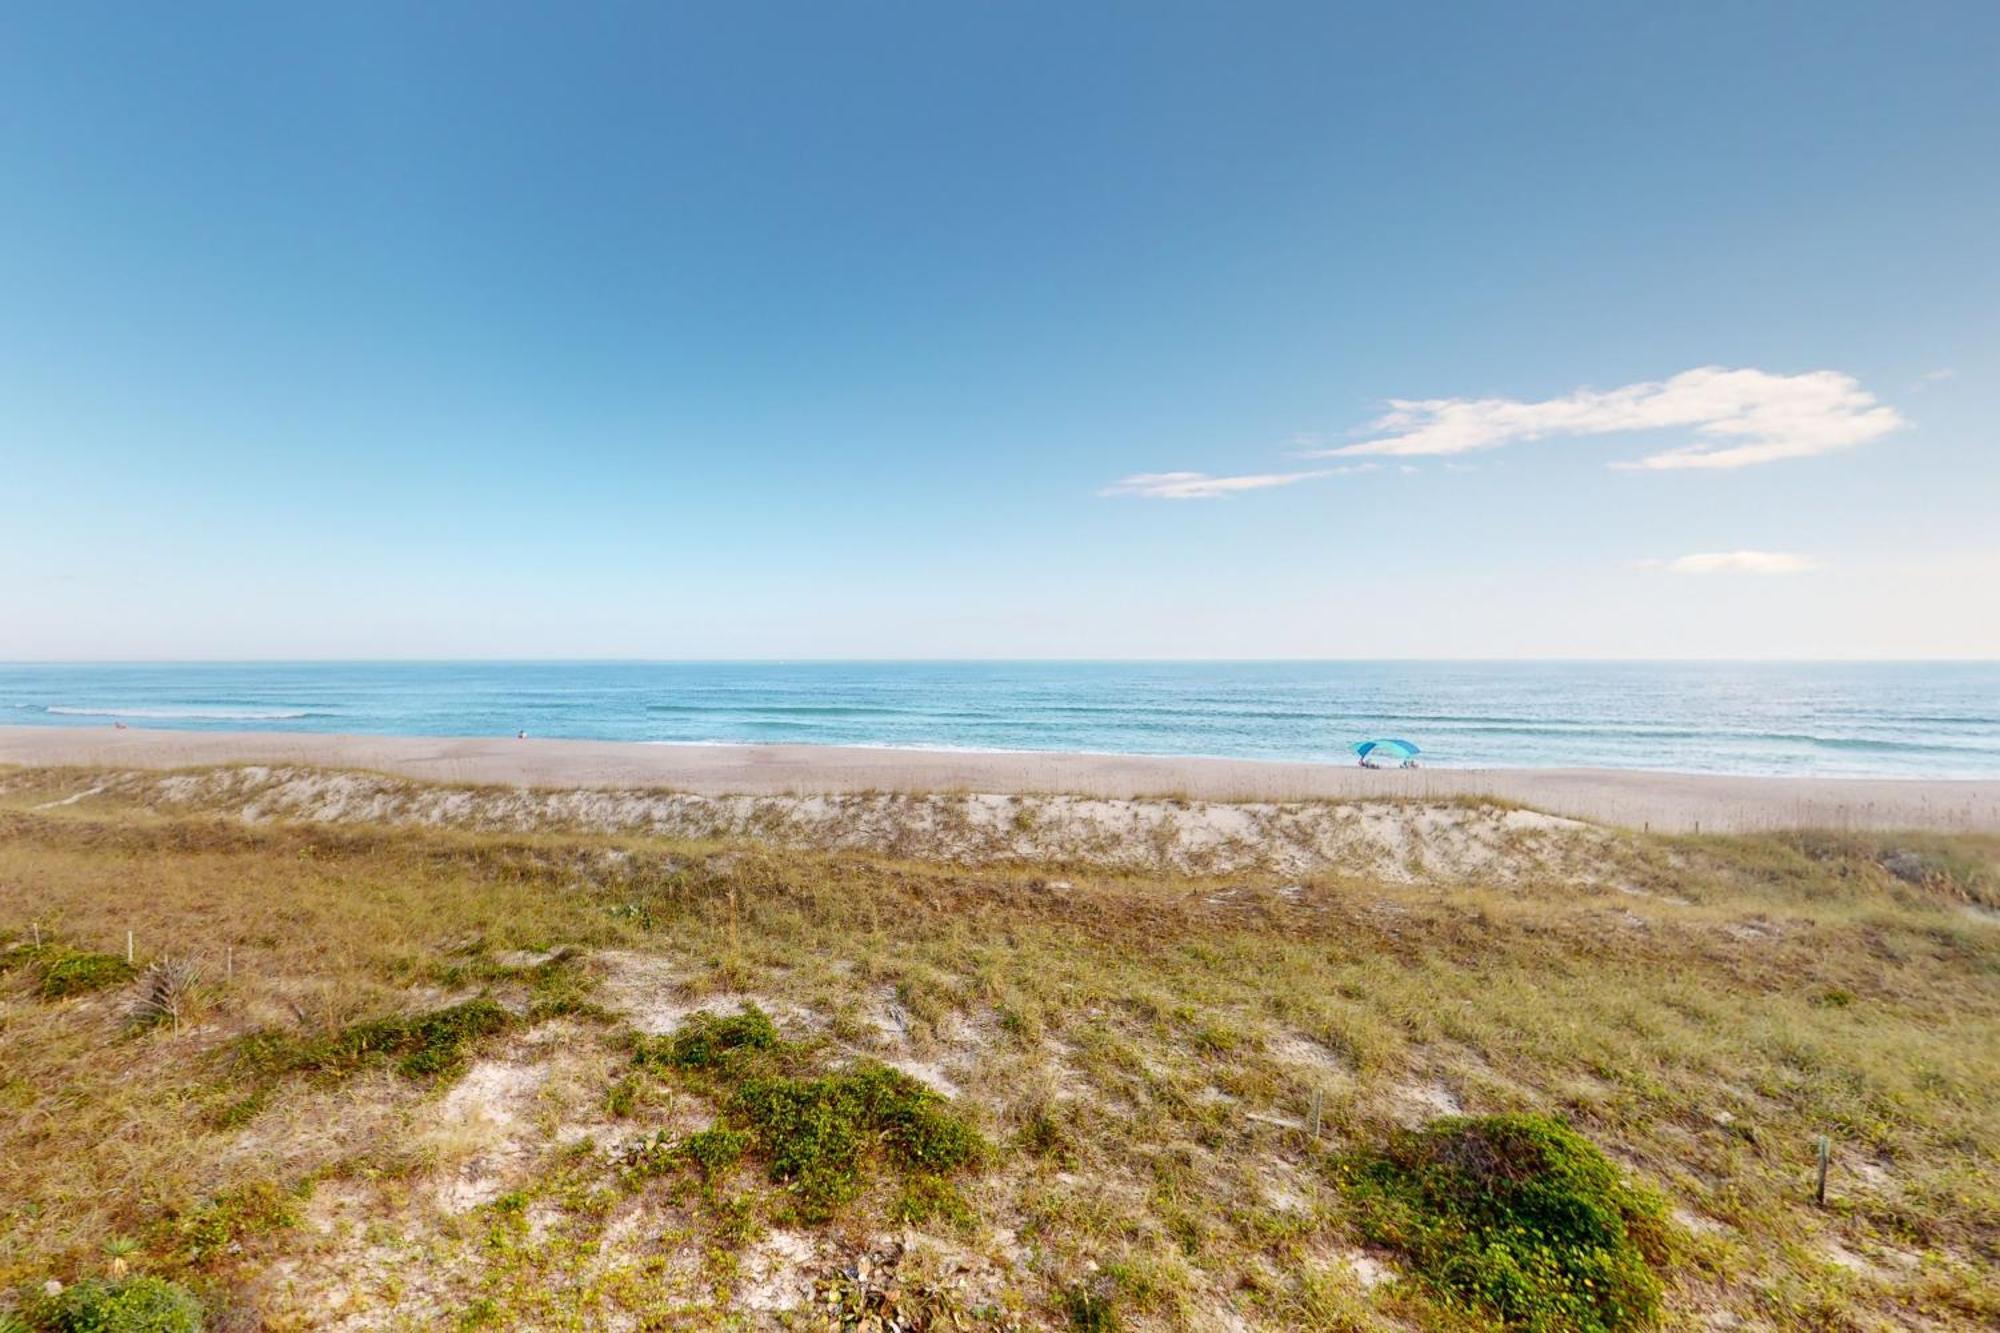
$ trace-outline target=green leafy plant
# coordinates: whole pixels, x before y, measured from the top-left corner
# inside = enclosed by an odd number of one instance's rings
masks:
[[[750,1126],[773,1180],[788,1185],[803,1219],[818,1222],[860,1191],[867,1159],[878,1152],[899,1169],[942,1175],[971,1163],[984,1149],[977,1132],[932,1091],[899,1072],[874,1062],[863,1062],[850,1069],[816,1078],[767,1077],[744,1080],[730,1103],[731,1116]]]
[[[156,1277],[140,1276],[109,1280],[85,1280],[35,1302],[28,1311],[28,1326],[46,1333],[201,1333],[204,1323],[202,1304],[185,1287]]]
[[[236,1043],[236,1059],[253,1071],[272,1076],[302,1071],[344,1076],[380,1059],[394,1059],[399,1072],[410,1078],[434,1077],[457,1071],[468,1061],[472,1046],[482,1038],[505,1030],[513,1024],[513,1016],[495,1001],[482,997],[426,1013],[369,1020],[317,1038],[279,1032],[253,1033]]]
[[[641,1042],[635,1056],[640,1063],[690,1069],[712,1069],[742,1053],[775,1049],[781,1041],[770,1016],[755,1004],[747,1004],[735,1015],[721,1015],[706,1010],[690,1015],[672,1036]]]
[[[120,1278],[126,1276],[132,1256],[139,1252],[142,1247],[136,1239],[128,1236],[113,1236],[105,1240],[101,1247],[110,1261],[111,1277]]]
[[[752,1149],[763,1160],[770,1180],[786,1186],[801,1221],[820,1222],[861,1191],[871,1162],[880,1161],[898,1172],[931,1179],[899,1204],[900,1216],[956,1215],[964,1206],[942,1178],[974,1160],[985,1148],[977,1132],[936,1093],[891,1068],[869,1061],[819,1076],[795,1076],[806,1052],[782,1040],[768,1014],[753,1004],[730,1016],[703,1010],[689,1016],[672,1036],[641,1040],[634,1056],[639,1065],[679,1068],[708,1082],[725,1098],[725,1123],[675,1143],[653,1135],[627,1157],[628,1178],[641,1178],[689,1162],[711,1177]]]
[[[41,954],[38,993],[44,1000],[54,1000],[91,992],[126,983],[137,975],[136,969],[122,957],[111,954],[54,949]]]
[[[1552,1116],[1515,1114],[1479,1118],[1451,1117],[1394,1136],[1383,1149],[1341,1161],[1342,1184],[1357,1209],[1360,1229],[1370,1241],[1402,1251],[1444,1304],[1485,1311],[1509,1325],[1538,1330],[1620,1330],[1650,1323],[1660,1310],[1661,1282],[1653,1269],[1665,1259],[1664,1203],[1651,1192],[1628,1182],[1595,1145]]]
[[[736,1165],[750,1144],[750,1136],[721,1126],[715,1126],[688,1136],[681,1145],[681,1153],[698,1167],[704,1177],[712,1179]]]

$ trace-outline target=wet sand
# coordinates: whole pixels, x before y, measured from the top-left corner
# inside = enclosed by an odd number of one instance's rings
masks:
[[[1475,769],[1365,770],[1351,766],[1216,759],[1043,753],[976,753],[795,745],[721,746],[501,738],[448,738],[90,728],[0,727],[0,764],[158,769],[244,763],[368,769],[437,782],[573,788],[665,788],[707,795],[819,794],[878,790],[1067,793],[1112,797],[1180,796],[1211,800],[1277,800],[1314,798],[1494,796],[1560,815],[1664,831],[1737,831],[1789,827],[1901,828],[1949,831],[2000,831],[2000,780],[1829,779],[1686,774],[1606,769]]]

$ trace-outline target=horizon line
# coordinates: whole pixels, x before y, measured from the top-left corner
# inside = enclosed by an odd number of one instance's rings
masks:
[[[1574,656],[1552,655],[1488,656],[1411,656],[1372,657],[1298,656],[1249,657],[1063,656],[910,656],[654,657],[650,656],[558,657],[506,656],[474,657],[262,657],[0,658],[0,669],[24,667],[334,666],[423,665],[615,666],[1002,665],[1373,665],[1454,663],[1471,665],[1530,664],[1621,665],[2000,665],[2000,656],[1742,656]]]

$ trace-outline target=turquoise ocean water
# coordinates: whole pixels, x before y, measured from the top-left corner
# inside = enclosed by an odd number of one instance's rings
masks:
[[[1165,663],[353,663],[130,665],[0,665],[0,723],[478,736],[511,734],[676,743],[784,742],[931,748],[1105,752],[1351,762],[1349,742],[1387,734],[1415,741],[1433,766],[1601,766],[1766,774],[2000,777],[2000,663],[1888,664],[1331,662]]]

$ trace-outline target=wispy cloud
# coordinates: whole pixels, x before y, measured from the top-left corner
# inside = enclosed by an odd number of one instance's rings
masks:
[[[1100,496],[1176,500],[1197,500],[1221,498],[1238,492],[1276,488],[1329,476],[1375,470],[1379,465],[1363,464],[1290,472],[1217,477],[1199,472],[1185,471],[1132,474],[1100,490]]]
[[[1555,436],[1587,436],[1669,429],[1691,429],[1696,440],[1616,466],[1652,470],[1695,468],[1725,469],[1822,454],[1875,440],[1907,424],[1893,408],[1881,403],[1849,375],[1827,370],[1785,376],[1760,370],[1708,366],[1685,371],[1663,381],[1642,382],[1608,390],[1581,389],[1562,397],[1533,402],[1503,398],[1390,400],[1390,409],[1368,427],[1380,438],[1308,452],[1312,457],[1453,455]]]
[[[1921,392],[1928,386],[1949,381],[1956,377],[1957,371],[1953,368],[1939,368],[1921,374],[1911,386],[1913,392]]]
[[[1642,567],[1682,574],[1709,574],[1732,573],[1764,575],[1777,575],[1807,572],[1818,567],[1817,562],[1809,557],[1795,553],[1739,550],[1728,552],[1695,553],[1671,559],[1654,559],[1640,562]]]

